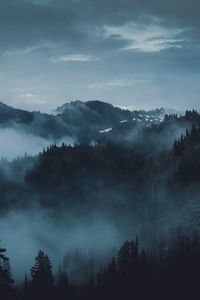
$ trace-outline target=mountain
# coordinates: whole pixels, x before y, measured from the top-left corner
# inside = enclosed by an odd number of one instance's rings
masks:
[[[121,241],[128,240],[137,234],[145,247],[154,249],[159,236],[164,240],[170,232],[182,225],[184,232],[199,228],[200,162],[200,114],[195,111],[187,111],[181,115],[173,114],[165,115],[165,111],[160,109],[149,111],[129,111],[118,109],[109,104],[96,101],[86,103],[80,102],[67,103],[64,110],[55,116],[36,112],[29,113],[32,117],[31,122],[24,118],[24,111],[13,109],[1,103],[1,114],[8,117],[1,120],[1,127],[14,127],[48,138],[52,136],[56,139],[65,135],[74,136],[79,141],[90,141],[71,145],[63,143],[59,146],[55,144],[47,147],[37,155],[33,156],[26,155],[17,158],[12,161],[0,160],[0,187],[1,193],[0,210],[3,239],[9,238],[11,241],[18,242],[18,236],[23,237],[23,243],[19,243],[19,247],[32,241],[36,248],[50,247],[51,254],[60,253],[60,248],[74,249],[77,245],[87,250],[88,244],[91,249],[110,254],[112,250]],[[61,248],[59,240],[66,241]],[[2,142],[8,141],[9,146],[9,137]]]
[[[65,128],[61,126],[57,120],[51,115],[46,114],[34,111],[35,112],[31,112],[21,109],[17,109],[0,102],[0,128],[7,128],[22,129],[22,130],[35,135],[40,136],[45,138],[54,137],[64,134]]]
[[[30,112],[24,110],[18,109],[16,109],[3,103],[4,102],[0,102],[0,124],[5,125],[3,126],[8,126],[13,123],[20,124],[20,123],[27,124],[31,123],[33,120],[33,114]]]
[[[74,124],[83,119],[85,123],[98,127],[99,131],[103,131],[107,128],[113,127],[126,122],[139,123],[141,122],[144,125],[161,122],[164,116],[164,109],[158,109],[147,111],[142,110],[134,111],[127,110],[116,107],[108,103],[95,100],[93,101],[83,102],[76,100],[78,101],[67,103],[56,109],[60,112],[63,117],[69,120]]]
[[[0,178],[1,200],[0,211],[18,208],[26,209],[30,206],[37,205],[59,215],[68,214],[75,219],[90,216],[94,217],[99,216],[110,220],[127,235],[127,221],[132,228],[137,227],[141,234],[151,234],[170,226],[163,221],[173,219],[173,225],[177,218],[177,224],[181,224],[183,217],[178,213],[182,211],[186,212],[185,207],[194,207],[199,201],[199,194],[200,166],[199,162],[200,148],[200,128],[194,127],[172,143],[172,147],[168,150],[160,146],[160,139],[156,138],[158,133],[164,136],[167,131],[159,131],[157,126],[156,129],[144,130],[141,139],[136,139],[131,145],[123,143],[112,143],[93,145],[83,144],[71,146],[64,145],[60,146],[52,145],[37,156],[19,158],[12,162],[0,161]]]
[[[102,140],[102,134],[111,131],[115,133],[123,131],[126,134],[127,129],[134,129],[159,123],[163,120],[164,114],[164,109],[159,109],[148,111],[131,111],[122,109],[105,102],[95,100],[85,102],[77,101],[66,103],[60,107],[57,108],[57,114],[55,115],[48,114],[37,112],[31,112],[11,107],[1,102],[0,105],[0,127],[17,127],[18,129],[22,129],[29,133],[46,138],[50,138],[55,141],[66,136],[72,137],[77,141],[88,142]]]
[[[83,102],[79,100],[64,104],[57,108],[57,115],[41,113],[36,111],[30,112],[13,108],[1,102],[0,105],[0,128],[12,128],[22,130],[33,135],[38,136],[55,143],[70,138],[75,142],[82,143],[98,143],[105,144],[109,142],[133,144],[132,143],[146,140],[152,147],[152,149],[162,150],[163,148],[170,149],[175,139],[180,137],[181,134],[184,134],[186,129],[190,130],[193,124],[198,125],[200,121],[200,115],[195,111],[188,111],[181,115],[176,113],[170,114],[166,114],[166,109],[156,109],[147,111],[143,110],[136,110],[132,111],[123,109],[116,107],[111,104],[96,100]]]

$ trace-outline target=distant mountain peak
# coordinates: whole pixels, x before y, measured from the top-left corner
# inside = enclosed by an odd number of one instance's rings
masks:
[[[0,109],[12,109],[14,108],[10,106],[1,101],[0,102]]]
[[[58,107],[57,106],[56,112],[59,113],[63,113],[66,109],[77,108],[81,108],[86,107],[92,109],[99,109],[105,107],[109,108],[113,108],[115,107],[111,104],[104,101],[96,100],[83,101],[79,100],[75,100],[73,101],[67,102],[62,105]]]

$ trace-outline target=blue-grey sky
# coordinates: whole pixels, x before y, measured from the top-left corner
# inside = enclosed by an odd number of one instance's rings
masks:
[[[200,109],[200,4],[199,0],[70,0],[0,0],[0,100],[10,105],[31,110],[49,111],[65,102],[77,99],[84,100],[98,99],[125,107],[138,108],[166,107],[178,109],[191,108]]]

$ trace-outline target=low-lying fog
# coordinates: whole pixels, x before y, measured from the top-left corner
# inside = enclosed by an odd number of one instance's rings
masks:
[[[29,134],[24,131],[19,129],[8,128],[0,129],[0,158],[4,158],[8,160],[12,160],[19,156],[23,156],[25,153],[29,155],[36,155],[40,152],[41,152],[43,148],[45,148],[55,142],[52,140],[47,140],[41,137]],[[68,144],[70,144],[74,143],[74,141],[68,137],[65,137],[58,141],[57,142],[58,145],[64,142]]]
[[[66,213],[66,216],[56,220],[50,217],[50,212],[42,210],[38,208],[24,211],[16,211],[16,210],[0,217],[0,226],[1,246],[7,248],[7,255],[11,258],[10,260],[13,273],[15,277],[22,280],[26,271],[30,276],[30,269],[34,263],[34,259],[40,249],[48,254],[53,264],[54,269],[56,272],[59,263],[67,252],[79,250],[89,252],[93,252],[97,258],[105,257],[106,254],[112,253],[113,249],[116,249],[124,239],[111,221],[107,220],[102,217],[98,216],[74,218]]]

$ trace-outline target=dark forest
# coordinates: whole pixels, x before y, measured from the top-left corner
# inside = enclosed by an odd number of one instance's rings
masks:
[[[76,117],[72,117],[68,111],[70,104],[61,114],[51,117],[53,124],[60,118],[65,118],[69,113],[72,128],[76,127],[77,131],[73,131],[74,143],[70,144],[66,142],[58,143],[61,136],[54,135],[54,140],[37,155],[26,154],[11,160],[2,159],[0,163],[1,215],[1,229],[10,226],[8,233],[3,233],[0,252],[0,289],[4,299],[151,299],[199,299],[200,293],[199,282],[200,248],[199,221],[200,167],[199,161],[200,149],[200,116],[197,111],[187,111],[183,114],[164,114],[163,110],[133,112],[117,109],[118,116],[116,120],[115,110],[112,106],[99,102],[92,102],[94,112],[102,117],[88,119],[87,130],[76,123]],[[24,134],[36,126],[35,116],[31,120],[23,119],[26,112],[16,111],[7,107],[7,117],[1,120],[2,126],[13,128],[24,127]],[[79,102],[71,103],[75,115],[83,114],[89,109]],[[93,122],[100,122],[97,126],[105,120],[112,126],[111,130],[94,130]],[[48,115],[41,115],[37,125],[38,134],[44,134],[43,128]],[[50,127],[45,127],[49,134],[54,134]],[[34,249],[27,248],[29,241]],[[148,122],[153,116],[155,121]],[[127,120],[123,121],[125,113]]]

